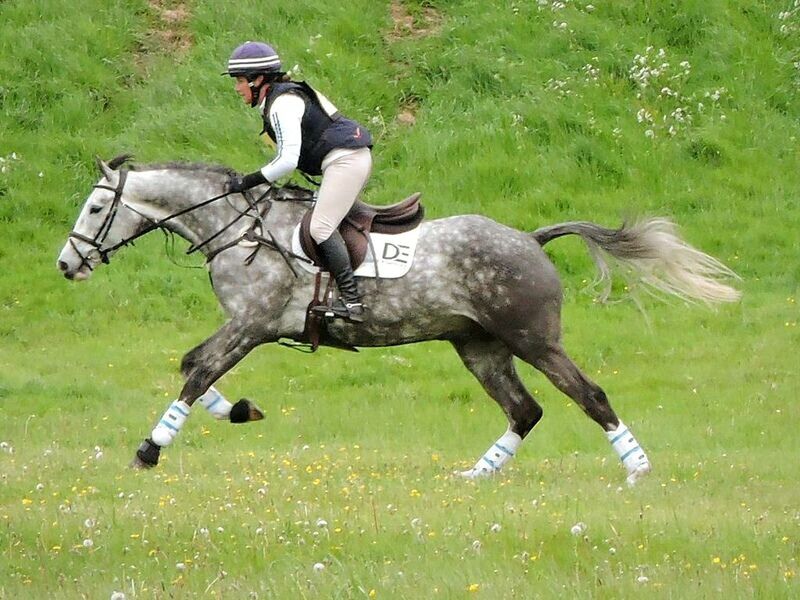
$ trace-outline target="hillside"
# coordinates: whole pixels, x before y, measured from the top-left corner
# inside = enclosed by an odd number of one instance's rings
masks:
[[[0,4],[0,438],[17,453],[0,452],[0,597],[44,597],[59,572],[69,582],[65,597],[105,597],[135,580],[159,597],[166,588],[200,596],[222,567],[232,576],[215,584],[235,598],[243,588],[268,597],[340,593],[342,597],[427,597],[435,587],[446,597],[462,597],[473,583],[488,597],[524,597],[532,579],[545,594],[616,597],[633,594],[645,574],[657,593],[688,598],[713,590],[783,598],[797,592],[797,479],[797,453],[800,266],[800,1],[352,0],[348,3],[243,0],[234,4],[178,0],[70,1],[3,0]],[[245,431],[195,418],[156,477],[123,469],[165,402],[179,391],[178,361],[224,321],[203,270],[175,267],[159,233],[124,251],[83,285],[65,281],[55,269],[56,257],[97,175],[93,159],[131,152],[141,164],[176,160],[223,164],[248,173],[270,160],[256,113],[243,105],[222,71],[231,49],[247,38],[273,42],[298,79],[306,79],[375,134],[375,170],[364,199],[384,205],[421,190],[429,218],[475,212],[523,230],[568,220],[591,220],[609,227],[644,214],[671,217],[691,243],[721,260],[741,275],[742,302],[716,309],[644,299],[645,314],[631,301],[595,304],[587,287],[594,266],[578,240],[555,241],[546,248],[564,279],[564,343],[636,428],[659,470],[640,496],[595,503],[623,478],[599,430],[537,373],[524,367],[524,378],[545,408],[545,418],[503,481],[453,491],[446,474],[467,464],[506,424],[446,343],[364,352],[358,359],[329,349],[307,358],[276,347],[259,349],[223,381],[230,397],[251,396],[269,413],[264,428]],[[300,502],[345,531],[290,547],[280,545],[303,535]],[[81,523],[95,512],[107,530],[91,571],[85,570]],[[260,547],[246,531],[267,528],[275,587],[253,584],[246,573],[261,567]],[[132,538],[144,530],[138,509],[176,523],[177,532],[140,548]],[[202,548],[196,532],[210,524],[216,518],[232,537]],[[617,548],[621,555],[597,577],[591,545]],[[504,532],[476,555],[472,539],[497,520]],[[325,556],[332,580],[305,580],[318,555]],[[577,519],[590,524],[586,547],[565,533]],[[201,267],[179,241],[175,254],[180,265]],[[144,508],[116,503],[117,493],[138,494]],[[174,570],[194,556],[196,580]],[[64,528],[45,535],[39,524],[61,519]],[[54,496],[30,501],[40,480]],[[117,573],[120,560],[138,566],[139,575]],[[270,514],[264,508],[261,479],[270,482]],[[236,517],[217,509],[226,501],[242,509]],[[105,462],[92,461],[94,446],[105,448]],[[318,495],[317,470],[331,486]],[[175,517],[169,497],[187,509]]]

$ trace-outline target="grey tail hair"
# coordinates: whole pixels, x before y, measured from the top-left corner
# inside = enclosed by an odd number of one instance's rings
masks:
[[[580,236],[586,243],[599,272],[595,284],[602,287],[597,299],[604,302],[610,296],[612,271],[622,273],[629,285],[629,289],[634,290],[638,282],[645,291],[656,296],[671,295],[690,302],[699,301],[709,305],[725,302],[734,302],[740,299],[742,292],[721,281],[725,279],[741,279],[738,275],[718,260],[693,247],[680,238],[675,224],[667,218],[649,218],[629,224],[625,223],[618,229],[608,229],[590,222],[567,222],[538,229],[531,234],[541,246],[558,237],[574,234]]]

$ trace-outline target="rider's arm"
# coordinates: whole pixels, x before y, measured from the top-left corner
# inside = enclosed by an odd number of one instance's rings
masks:
[[[291,93],[285,93],[278,97],[273,103],[270,109],[269,118],[275,134],[277,153],[274,159],[260,170],[267,182],[274,182],[278,179],[290,173],[297,167],[300,155],[302,137],[301,128],[301,121],[306,108],[304,100],[298,95]]]

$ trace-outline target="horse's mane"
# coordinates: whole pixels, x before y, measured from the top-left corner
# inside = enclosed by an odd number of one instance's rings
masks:
[[[115,170],[126,164],[131,171],[142,171],[166,169],[173,169],[185,171],[194,171],[206,173],[215,173],[223,175],[235,175],[240,174],[236,171],[227,166],[202,163],[192,163],[180,161],[174,161],[163,163],[156,163],[141,165],[135,165],[129,162],[134,158],[132,154],[125,153],[115,157],[108,162],[108,166]]]

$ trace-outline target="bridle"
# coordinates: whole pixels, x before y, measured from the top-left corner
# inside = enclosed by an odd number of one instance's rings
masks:
[[[90,270],[94,270],[88,256],[82,253],[74,242],[73,238],[84,242],[92,246],[93,250],[97,252],[101,260],[105,264],[109,264],[109,254],[120,245],[104,249],[102,245],[107,236],[120,205],[130,208],[129,206],[121,201],[121,198],[128,172],[125,168],[119,172],[119,180],[116,188],[101,184],[97,184],[92,187],[95,189],[104,189],[114,192],[114,196],[111,207],[94,237],[90,238],[78,232],[73,230],[69,233],[68,240],[73,249],[81,259],[81,263],[79,269],[86,265]]]
[[[85,266],[93,270],[88,254],[84,255],[74,242],[73,238],[89,244],[99,256],[102,263],[108,264],[112,253],[121,247],[133,244],[135,240],[156,229],[162,229],[168,236],[170,232],[163,227],[168,221],[203,207],[228,196],[235,192],[228,191],[176,212],[158,220],[152,219],[121,199],[128,173],[128,169],[120,169],[118,182],[116,187],[96,183],[92,188],[112,191],[114,195],[110,209],[93,239],[74,230],[68,234],[69,243],[81,260],[79,269]],[[205,247],[244,217],[249,216],[254,219],[252,226],[235,240],[216,249],[207,255],[206,262],[210,262],[220,253],[244,241],[255,243],[256,249],[247,260],[248,265],[253,260],[259,248],[265,246],[278,251],[297,278],[297,274],[289,259],[293,258],[308,261],[305,257],[299,256],[282,247],[268,230],[269,238],[265,238],[258,233],[263,227],[263,221],[273,204],[268,197],[272,189],[271,187],[254,201],[247,192],[241,192],[249,206],[244,210],[237,210],[238,214],[235,218],[217,232],[202,242],[192,245],[186,250],[186,254],[191,254]],[[111,228],[120,207],[129,209],[150,223],[131,237],[124,238],[115,244],[104,248],[103,244]],[[258,204],[266,200],[267,206],[263,213],[258,210]]]
[[[97,252],[102,263],[108,264],[112,253],[121,247],[133,244],[135,240],[156,229],[162,229],[166,222],[226,197],[233,192],[225,192],[200,203],[179,211],[159,220],[153,219],[122,200],[122,196],[128,173],[128,169],[120,169],[119,174],[119,180],[116,187],[100,184],[93,185],[93,189],[102,189],[114,192],[114,196],[110,209],[93,239],[74,230],[69,233],[69,243],[81,259],[81,264],[79,268],[86,266],[93,271],[89,256],[82,253],[74,242],[73,238],[91,245],[93,250]],[[103,244],[111,228],[120,207],[127,208],[148,221],[149,225],[134,235],[124,238],[115,244],[104,248]],[[210,238],[199,244],[191,246],[186,254],[194,252],[205,246],[223,232],[234,223],[247,214],[246,210],[240,213],[236,219]]]

